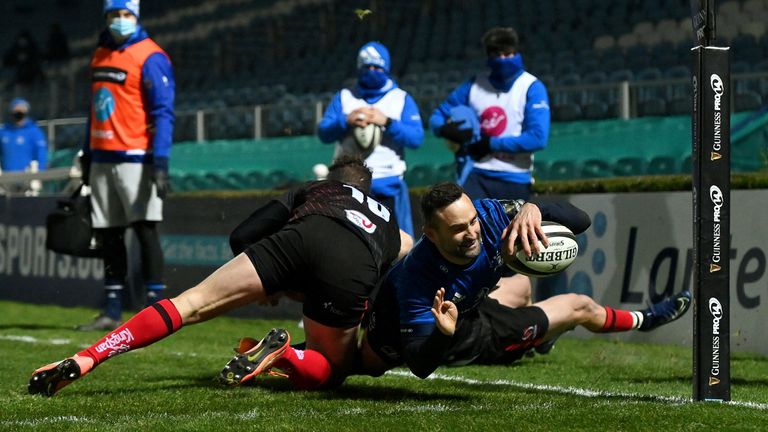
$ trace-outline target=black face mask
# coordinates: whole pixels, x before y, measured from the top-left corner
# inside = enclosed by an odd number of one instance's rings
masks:
[[[13,112],[12,114],[12,118],[16,121],[20,121],[24,119],[26,116],[26,114],[22,112]]]

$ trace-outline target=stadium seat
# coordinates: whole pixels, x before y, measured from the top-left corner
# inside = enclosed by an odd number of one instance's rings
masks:
[[[582,105],[582,114],[584,119],[595,120],[600,119],[604,119],[609,117],[609,109],[607,104],[599,101],[595,101]]]
[[[666,102],[662,99],[649,99],[640,103],[638,107],[638,116],[642,117],[651,116],[661,116],[666,115]]]
[[[456,172],[456,166],[453,162],[448,164],[444,164],[434,167],[435,177],[435,183],[446,182],[452,182],[456,180],[457,173]]]
[[[554,107],[554,113],[553,117],[555,121],[572,121],[580,119],[582,116],[581,108],[578,104],[572,103],[563,103],[565,104],[558,105]]]
[[[609,177],[613,175],[613,172],[609,163],[603,160],[599,159],[589,159],[584,161],[581,165],[581,178],[592,178]]]
[[[677,65],[666,69],[663,73],[663,78],[673,79],[682,78],[691,79],[691,71],[689,67],[681,65]]]
[[[534,164],[533,175],[534,179],[543,180],[549,180],[549,172],[550,166],[547,162],[541,161],[535,161]]]
[[[740,74],[749,73],[751,69],[751,67],[750,63],[743,61],[733,61],[731,64],[731,74]]]
[[[747,91],[738,93],[734,97],[734,112],[749,111],[753,111],[758,109],[762,107],[762,100],[760,94],[752,91]]]
[[[419,187],[428,186],[436,182],[436,176],[434,171],[431,166],[425,165],[416,165],[418,166],[409,167],[404,175],[409,187]]]
[[[578,165],[575,161],[569,160],[559,160],[561,161],[556,161],[551,164],[549,170],[549,179],[554,180],[572,180],[577,178],[578,173],[577,171]]]
[[[586,84],[604,84],[607,80],[607,74],[603,71],[598,70],[585,74],[582,78],[582,82]]]
[[[615,70],[609,74],[608,79],[609,82],[613,82],[634,81],[634,75],[631,70],[625,69]]]
[[[690,97],[681,97],[672,99],[667,102],[667,113],[670,115],[681,115],[690,114],[692,106],[692,101]]]
[[[277,189],[281,189],[285,187],[291,183],[295,181],[293,177],[289,172],[282,170],[272,170],[267,173],[265,178],[265,182],[268,187]]]
[[[265,176],[261,172],[257,171],[251,171],[246,174],[244,188],[251,189],[263,189],[267,187],[266,182]]]
[[[679,162],[675,159],[671,157],[662,156],[660,157],[656,157],[651,160],[648,165],[647,173],[650,175],[663,175],[676,174],[678,171]]]
[[[681,172],[685,174],[688,173],[692,173],[692,167],[693,169],[692,160],[692,155],[688,155],[688,156],[684,158],[681,164]]]
[[[616,161],[613,166],[613,171],[616,176],[639,176],[645,174],[647,163],[645,159],[637,157],[624,157],[626,158],[621,158]]]
[[[635,75],[636,81],[653,81],[658,80],[662,78],[662,72],[658,68],[654,67],[649,67],[651,68],[646,68],[639,71]]]

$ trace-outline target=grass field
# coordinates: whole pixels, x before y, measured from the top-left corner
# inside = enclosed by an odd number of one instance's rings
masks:
[[[74,430],[199,431],[248,430],[327,431],[362,430],[370,431],[427,430],[432,431],[625,430],[662,431],[701,430],[768,430],[768,359],[762,356],[735,354],[732,359],[732,404],[691,403],[691,352],[690,348],[622,343],[600,337],[590,340],[561,339],[550,355],[527,358],[513,366],[441,368],[432,379],[420,380],[401,369],[379,378],[352,377],[339,390],[324,392],[293,392],[283,378],[261,378],[256,385],[238,388],[222,388],[213,379],[228,359],[240,335],[262,336],[271,326],[285,326],[299,340],[302,334],[294,322],[222,318],[181,330],[178,334],[153,346],[118,356],[50,399],[27,395],[26,385],[31,372],[40,365],[68,356],[95,341],[102,334],[73,332],[70,328],[95,314],[90,310],[0,302],[0,374],[0,430]]]

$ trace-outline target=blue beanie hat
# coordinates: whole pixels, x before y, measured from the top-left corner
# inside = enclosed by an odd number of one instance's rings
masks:
[[[125,9],[131,12],[137,19],[139,18],[140,0],[104,0],[104,14],[116,10]]]
[[[10,103],[9,110],[12,111],[16,108],[20,106],[25,107],[27,111],[31,108],[29,103],[26,99],[19,97],[13,99]]]
[[[383,68],[386,72],[390,72],[390,55],[386,47],[379,42],[368,42],[359,49],[357,61],[357,68],[365,66],[374,66]]]

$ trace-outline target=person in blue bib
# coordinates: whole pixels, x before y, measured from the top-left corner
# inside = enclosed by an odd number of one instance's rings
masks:
[[[486,53],[490,74],[480,74],[464,82],[449,95],[446,100],[437,107],[430,118],[430,128],[434,134],[455,144],[454,148],[459,169],[459,182],[472,199],[486,198],[527,200],[530,196],[534,173],[533,169],[534,153],[546,147],[550,128],[550,111],[548,94],[544,84],[533,75],[525,71],[522,57],[518,50],[518,36],[514,28],[493,28],[483,36],[482,43]],[[466,115],[467,110],[478,119],[470,122]],[[479,122],[479,130],[474,124]]]
[[[414,234],[408,188],[403,176],[406,170],[405,148],[417,149],[422,145],[424,134],[421,118],[415,100],[390,77],[391,63],[389,51],[382,43],[373,41],[363,45],[358,52],[357,60],[358,80],[354,87],[342,89],[334,95],[318,127],[318,136],[324,144],[336,143],[334,159],[340,156],[358,154],[364,157],[365,163],[373,172],[371,195],[394,212],[400,228],[410,235]],[[370,124],[381,126],[383,133],[381,143],[373,148],[362,149],[354,137],[354,127],[365,127]]]

